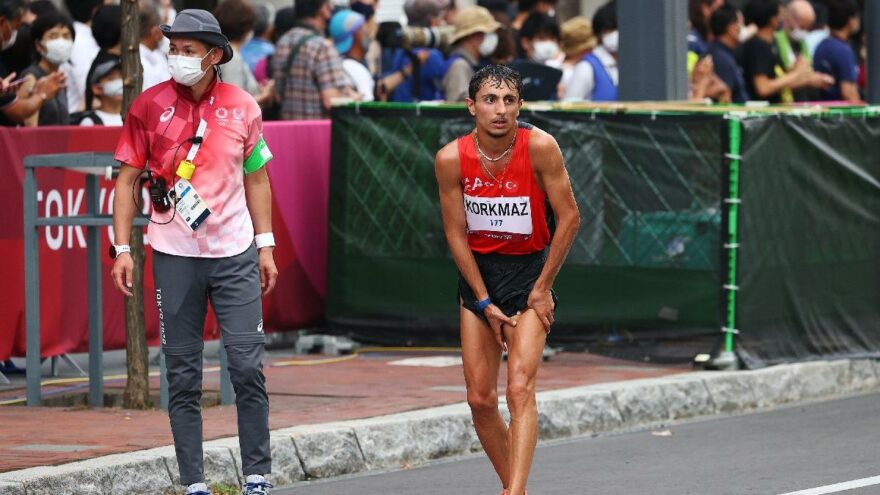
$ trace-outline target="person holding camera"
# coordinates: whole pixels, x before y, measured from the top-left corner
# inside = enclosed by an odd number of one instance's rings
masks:
[[[268,413],[269,405],[262,366],[265,340],[263,329],[261,297],[273,289],[278,274],[272,254],[275,243],[271,230],[271,191],[265,166],[273,157],[262,136],[262,115],[256,100],[241,88],[218,81],[218,66],[229,61],[234,54],[216,19],[208,11],[195,9],[180,11],[171,26],[161,25],[161,31],[170,40],[169,67],[173,79],[148,89],[136,99],[127,115],[114,158],[122,164],[115,188],[114,213],[113,279],[117,290],[131,297],[133,264],[128,241],[137,206],[133,199],[143,174],[149,182],[153,213],[149,230],[162,346],[165,355],[170,396],[168,408],[181,482],[189,494],[210,495],[205,483],[200,405],[202,378],[203,327],[209,299],[220,326],[235,394],[245,495],[264,495],[270,486],[263,476],[271,471]]]

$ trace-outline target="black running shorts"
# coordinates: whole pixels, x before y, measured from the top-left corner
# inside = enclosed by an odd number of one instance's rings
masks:
[[[533,287],[540,275],[546,261],[546,251],[539,251],[534,253],[525,255],[509,255],[493,253],[487,254],[473,253],[483,280],[486,286],[491,300],[506,316],[513,316],[518,312],[523,311],[527,308],[528,297]],[[475,314],[487,323],[484,313],[477,308],[477,299],[473,291],[462,275],[459,273],[459,296],[462,306]],[[551,290],[554,303],[558,303],[555,292]]]

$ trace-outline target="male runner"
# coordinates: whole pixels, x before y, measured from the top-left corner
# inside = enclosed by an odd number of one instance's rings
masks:
[[[467,106],[476,121],[475,131],[452,142],[438,152],[435,165],[446,237],[460,274],[459,288],[462,350],[468,402],[479,438],[503,485],[502,495],[524,495],[537,438],[536,373],[541,360],[546,336],[554,320],[555,296],[551,288],[579,228],[579,214],[559,147],[552,135],[517,120],[522,103],[520,74],[505,66],[491,65],[478,71],[470,82]],[[497,381],[502,349],[508,350],[508,381],[506,395],[511,417],[509,429],[498,412]],[[557,221],[552,241],[546,218],[547,199]]]

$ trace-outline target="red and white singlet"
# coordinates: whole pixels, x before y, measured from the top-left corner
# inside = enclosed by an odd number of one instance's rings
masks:
[[[477,153],[473,135],[469,134],[458,139],[458,149],[461,167],[461,177],[468,232],[468,242],[472,251],[483,254],[494,253],[513,255],[530,254],[544,249],[551,240],[546,215],[546,195],[535,178],[529,154],[529,142],[532,126],[519,122],[511,158],[507,166],[493,178],[484,170]]]

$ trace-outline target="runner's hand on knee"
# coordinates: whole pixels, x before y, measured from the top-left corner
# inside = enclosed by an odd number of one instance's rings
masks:
[[[553,314],[555,306],[550,290],[533,290],[528,297],[528,307],[534,310],[541,321],[544,325],[547,332],[549,332],[551,327],[555,320]]]
[[[495,336],[496,341],[503,350],[507,351],[507,346],[503,336],[502,327],[504,324],[514,327],[516,326],[516,321],[507,316],[494,304],[491,304],[483,311]]]

